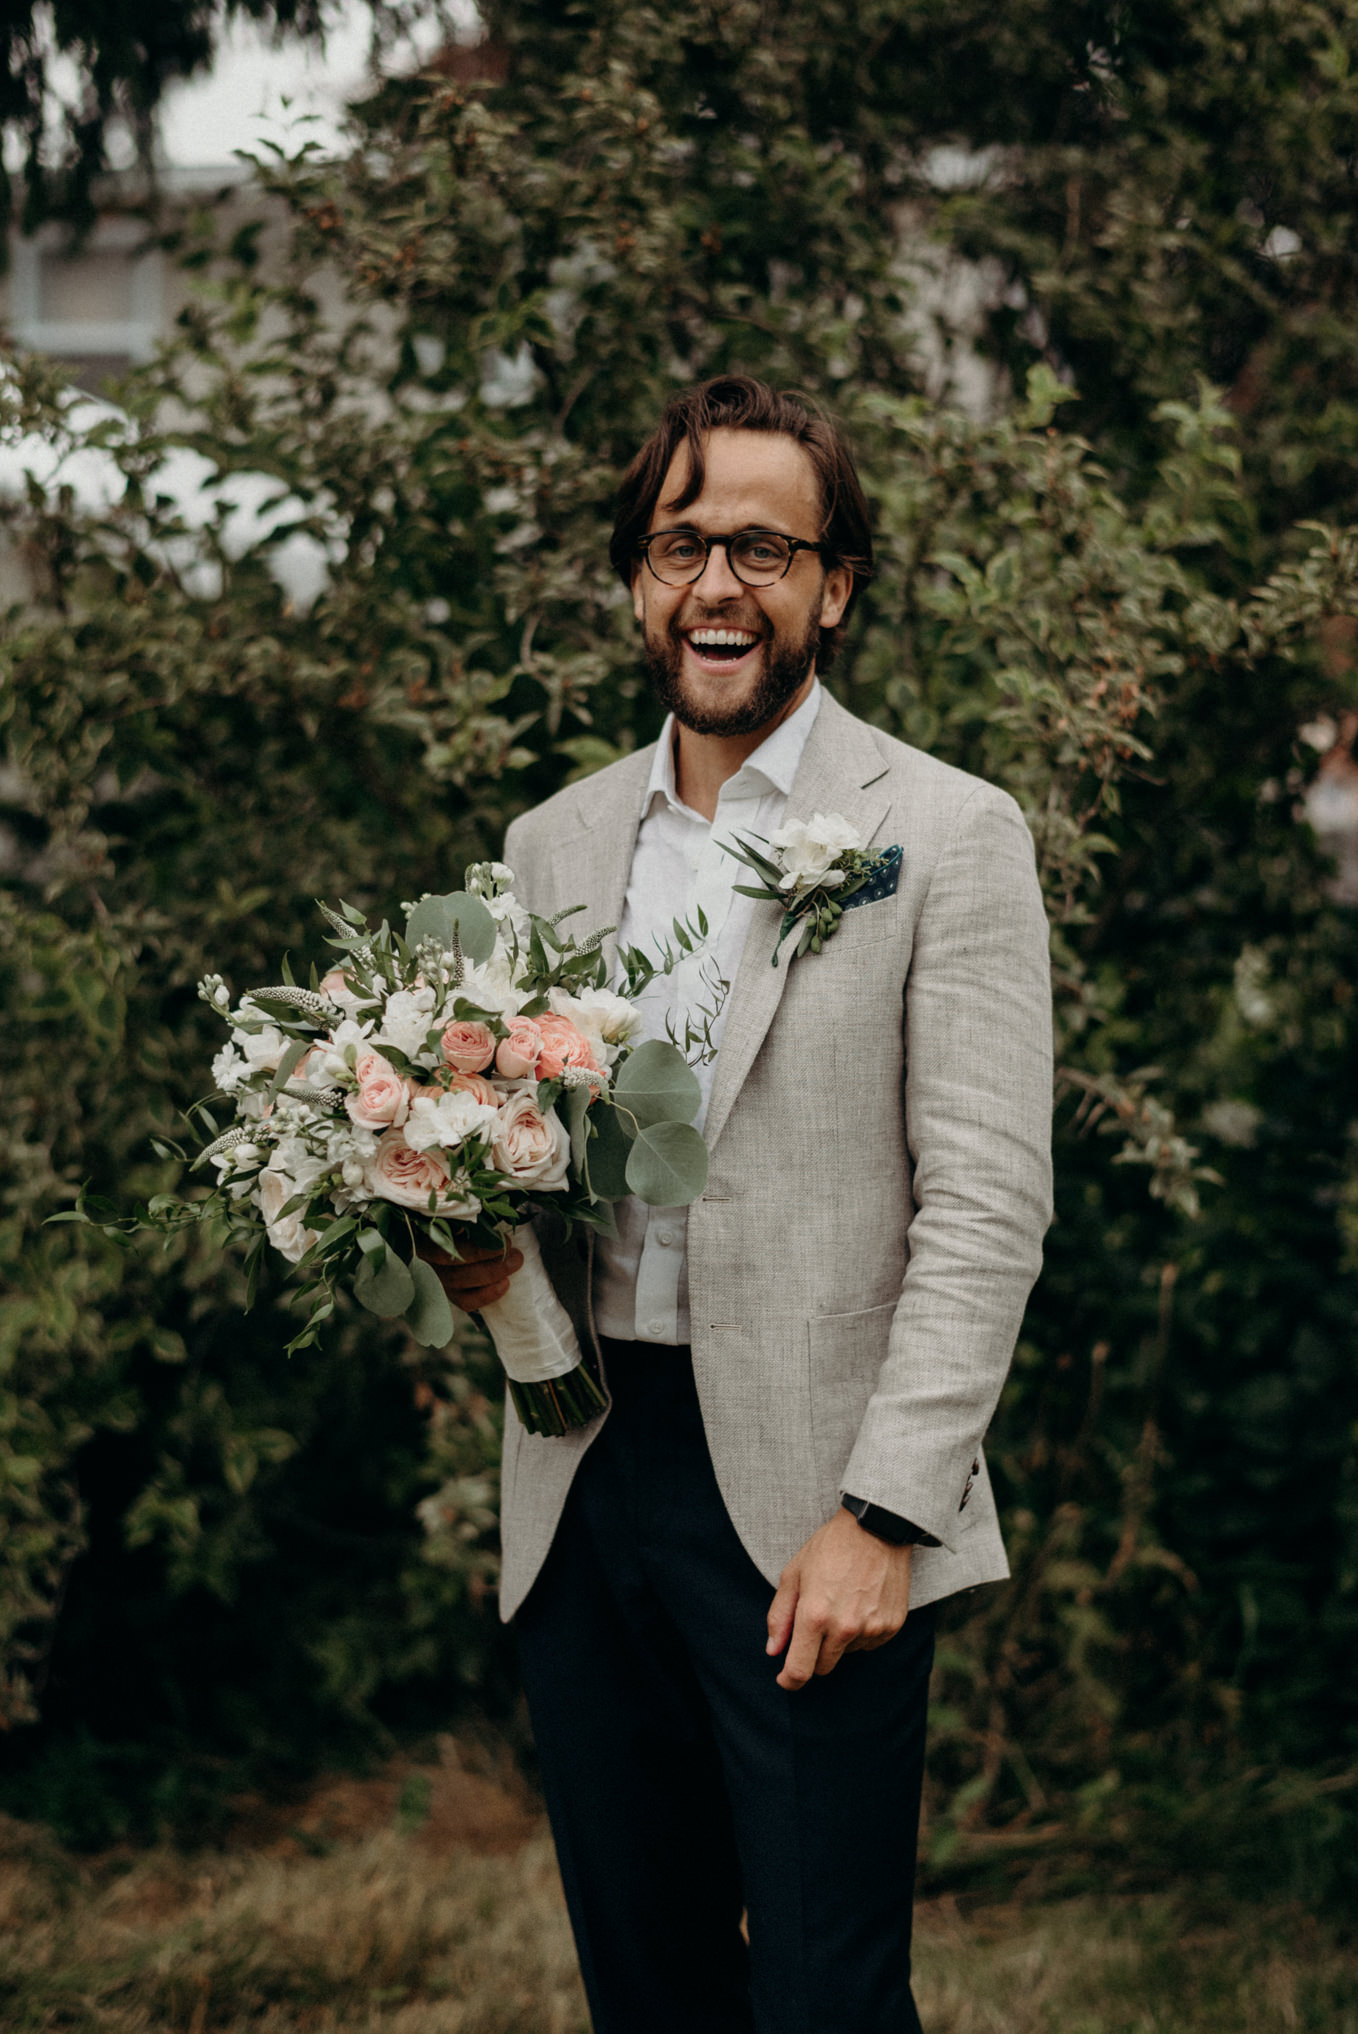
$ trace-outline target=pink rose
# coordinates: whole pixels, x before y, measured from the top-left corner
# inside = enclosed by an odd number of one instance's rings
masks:
[[[399,1076],[388,1060],[379,1052],[369,1051],[358,1055],[355,1067],[358,1090],[346,1097],[346,1110],[356,1126],[380,1131],[405,1122],[409,1108],[411,1083]]]
[[[543,1043],[537,1066],[539,1078],[546,1079],[556,1078],[569,1066],[597,1069],[599,1065],[589,1040],[569,1019],[557,1014],[546,1014],[537,1020]]]
[[[570,1140],[564,1125],[552,1110],[545,1118],[530,1092],[523,1089],[504,1104],[499,1125],[492,1139],[491,1156],[496,1169],[512,1177],[518,1186],[553,1192],[567,1186]]]
[[[451,1089],[464,1091],[483,1104],[498,1108],[504,1099],[503,1094],[478,1073],[460,1073],[454,1075],[448,1084]]]
[[[528,1078],[536,1073],[539,1057],[543,1049],[544,1039],[538,1021],[516,1016],[508,1021],[508,1037],[500,1042],[494,1059],[497,1070],[508,1079]]]
[[[442,1033],[440,1044],[445,1062],[458,1074],[477,1074],[489,1066],[495,1054],[496,1040],[489,1027],[484,1022],[467,1020],[450,1022]]]
[[[418,1152],[409,1145],[400,1129],[391,1127],[381,1138],[368,1170],[373,1191],[382,1198],[405,1207],[427,1211],[431,1192],[436,1195],[439,1212],[463,1215],[479,1212],[476,1208],[459,1200],[448,1201],[450,1174],[448,1168],[436,1151]]]

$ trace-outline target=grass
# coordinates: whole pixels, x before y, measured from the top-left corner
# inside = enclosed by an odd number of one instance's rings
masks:
[[[28,1825],[0,1822],[0,2024],[8,2034],[385,2034],[586,2034],[588,2025],[549,1840],[531,1805],[507,1782],[463,1768],[451,1747],[439,1766],[394,1768],[373,1781],[338,1781],[290,1809],[248,1803],[230,1849],[192,1856],[166,1848],[77,1860]],[[930,2034],[1358,2034],[1358,1937],[1290,1908],[1215,1906],[1182,1889],[1157,1895],[960,1905],[948,1896],[921,1903],[917,1919],[917,1996]]]

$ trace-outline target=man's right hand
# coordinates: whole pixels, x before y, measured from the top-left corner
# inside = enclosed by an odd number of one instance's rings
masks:
[[[463,1311],[474,1312],[507,1295],[511,1276],[523,1265],[523,1255],[517,1248],[499,1249],[470,1243],[456,1260],[430,1243],[425,1243],[418,1252],[435,1270],[450,1301]]]

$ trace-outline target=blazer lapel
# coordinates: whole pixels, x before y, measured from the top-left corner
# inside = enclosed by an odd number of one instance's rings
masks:
[[[713,1150],[775,1015],[792,967],[815,967],[817,957],[809,954],[794,960],[795,936],[786,943],[775,967],[772,963],[783,912],[779,904],[757,902],[728,1004],[703,1131],[709,1150]],[[813,817],[816,812],[837,812],[858,827],[864,846],[870,845],[890,811],[890,799],[878,787],[887,770],[866,727],[825,693],[788,798],[783,823]],[[733,862],[733,881],[745,873]]]
[[[610,775],[607,799],[590,796],[591,779],[581,785],[575,808],[575,830],[565,829],[553,852],[552,885],[558,911],[582,903],[587,910],[566,926],[590,931],[610,926],[602,947],[611,978],[617,963],[617,927],[621,919],[641,812],[641,802],[654,754],[653,743],[630,757]]]

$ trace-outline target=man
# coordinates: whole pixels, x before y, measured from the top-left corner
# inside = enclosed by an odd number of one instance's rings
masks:
[[[936,1601],[1008,1573],[980,1445],[1009,1362],[1049,1216],[1050,1016],[1046,929],[1027,829],[1010,797],[853,719],[819,687],[872,558],[866,506],[843,442],[797,399],[733,376],[677,396],[622,483],[611,557],[631,591],[652,681],[670,714],[658,743],[569,788],[511,825],[504,852],[532,909],[546,915],[583,900],[628,943],[647,943],[701,906],[710,926],[706,957],[656,985],[643,1010],[650,1035],[702,1002],[714,966],[732,981],[702,1078],[710,1182],[688,1213],[622,1203],[616,1238],[543,1250],[612,1405],[592,1427],[560,1439],[529,1438],[508,1411],[503,1475],[504,1615],[515,1616],[544,1783],[596,2034],[904,2034],[919,2027],[909,1981],[910,1916]],[[847,819],[868,849],[902,848],[897,885],[848,910],[820,953],[775,952],[781,907],[734,894],[749,874],[724,847],[818,812]],[[501,1294],[518,1259],[464,1261],[444,1274],[454,1298],[471,1309]]]

